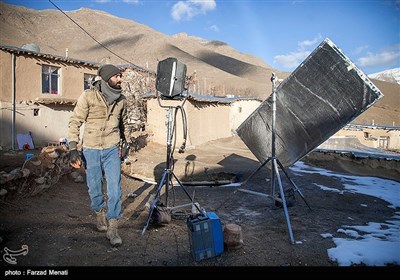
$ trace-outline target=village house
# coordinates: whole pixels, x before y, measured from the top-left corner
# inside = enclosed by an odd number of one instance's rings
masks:
[[[34,46],[28,49],[1,46],[0,51],[0,67],[1,71],[0,82],[0,103],[1,107],[0,120],[0,130],[1,134],[0,145],[3,149],[19,149],[26,144],[31,144],[28,137],[20,137],[23,142],[18,143],[17,135],[30,135],[34,146],[45,146],[51,143],[58,142],[60,138],[67,137],[68,129],[67,124],[77,99],[84,89],[88,88],[91,80],[96,76],[97,64],[70,58],[40,53]]]
[[[400,126],[388,126],[369,124],[351,124],[346,125],[346,126],[331,137],[331,140],[335,140],[342,139],[341,141],[351,141],[352,138],[357,139],[361,145],[372,148],[387,150],[400,151]]]

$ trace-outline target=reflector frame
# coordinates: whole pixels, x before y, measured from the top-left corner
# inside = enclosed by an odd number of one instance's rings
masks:
[[[275,156],[284,167],[290,166],[313,150],[379,100],[383,95],[380,91],[370,80],[328,37],[276,88]],[[262,164],[271,157],[272,143],[272,94],[235,130],[240,138]]]

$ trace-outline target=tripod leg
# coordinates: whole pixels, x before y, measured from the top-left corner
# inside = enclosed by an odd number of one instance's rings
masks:
[[[286,201],[282,185],[281,179],[279,173],[278,167],[277,166],[276,159],[273,159],[272,165],[272,169],[274,170],[279,187],[281,197],[285,215],[287,223],[290,239],[292,244],[294,244],[294,239],[291,226],[290,220],[287,208]]]
[[[180,187],[188,197],[192,203],[197,209],[199,212],[204,214],[205,215],[205,213],[203,213],[203,212],[195,202],[194,204],[194,201],[192,197],[190,195],[186,190],[182,183],[172,171],[172,174],[175,179],[178,183]]]
[[[253,172],[241,185],[243,186],[244,185],[248,182],[251,177],[252,177],[263,167],[272,159],[270,158],[269,157],[266,161]]]
[[[144,234],[148,227],[150,222],[153,211],[155,206],[158,201],[158,200],[159,199],[155,198],[150,208],[148,217],[145,224],[144,228],[142,230],[141,235],[145,235]]]
[[[147,219],[144,227],[141,234],[143,235],[147,229],[147,228],[149,225],[154,208],[156,206],[162,187],[163,186],[168,174],[168,172],[169,171],[165,170],[162,176],[162,178],[158,186],[156,194],[154,200],[151,205],[149,211],[148,217]]]
[[[171,170],[167,169],[166,168],[165,174],[166,172],[165,180],[164,178],[165,186],[165,206],[168,206],[168,196],[170,187],[171,179]]]
[[[275,193],[276,179],[275,174],[274,165],[276,165],[276,159],[274,158],[272,162],[271,173],[271,196],[274,197],[275,197]],[[280,174],[276,175],[279,176],[279,175]]]
[[[283,166],[280,162],[281,161],[277,160],[278,163],[282,171],[283,171],[287,178],[290,182],[294,188],[295,191],[299,193],[300,196],[303,200],[310,210],[312,210],[310,206],[307,202],[304,196],[301,191],[296,185],[292,179],[290,177]]]

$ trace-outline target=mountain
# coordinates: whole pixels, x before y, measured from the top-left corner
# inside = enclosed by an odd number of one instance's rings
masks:
[[[383,81],[400,84],[400,68],[393,68],[395,69],[391,69],[368,75],[371,78]]]
[[[20,47],[24,45],[33,43],[39,46],[41,52],[55,55],[68,56],[78,59],[101,63],[127,64],[132,63],[155,72],[159,61],[169,57],[176,57],[183,63],[187,65],[187,76],[196,73],[197,81],[197,92],[203,94],[213,94],[219,96],[230,94],[255,97],[264,100],[270,95],[272,86],[270,78],[273,71],[280,80],[286,78],[290,73],[280,71],[271,67],[258,57],[239,52],[223,42],[216,40],[211,41],[181,33],[169,36],[152,29],[147,26],[127,19],[119,18],[103,11],[84,8],[78,10],[66,12],[67,16],[57,10],[36,10],[0,2],[0,45]],[[355,120],[354,123],[375,123],[381,125],[400,125],[400,85],[381,81],[373,79],[374,84],[383,92],[384,97]],[[82,28],[98,41],[98,43],[81,29]],[[113,51],[117,56],[107,50],[103,46]]]
[[[68,17],[57,10],[45,10],[39,11],[0,2],[0,24],[1,30],[0,45],[9,45],[19,47],[29,43],[34,43],[39,46],[41,52],[65,56],[67,48],[70,57],[93,62],[123,64],[132,63],[156,72],[158,62],[168,57],[176,57],[183,63],[187,65],[187,75],[192,75],[195,71],[198,78],[198,88],[202,94],[206,88],[222,95],[227,94],[245,95],[253,92],[254,96],[263,99],[270,93],[271,89],[270,77],[272,72],[283,78],[289,75],[272,68],[258,57],[238,52],[222,41],[209,41],[182,33],[169,36],[154,30],[145,25],[129,20],[116,17],[106,12],[84,8],[78,10],[66,12]],[[96,42],[72,21],[77,23],[100,43],[118,55],[118,57],[111,53]]]

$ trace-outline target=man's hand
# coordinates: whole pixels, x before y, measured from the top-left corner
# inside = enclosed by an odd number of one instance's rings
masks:
[[[78,169],[80,168],[82,164],[81,157],[78,151],[75,149],[70,151],[70,165],[74,168]]]
[[[77,149],[77,143],[75,142],[70,142],[70,164],[72,167],[77,169],[81,167],[82,163],[81,156]]]

